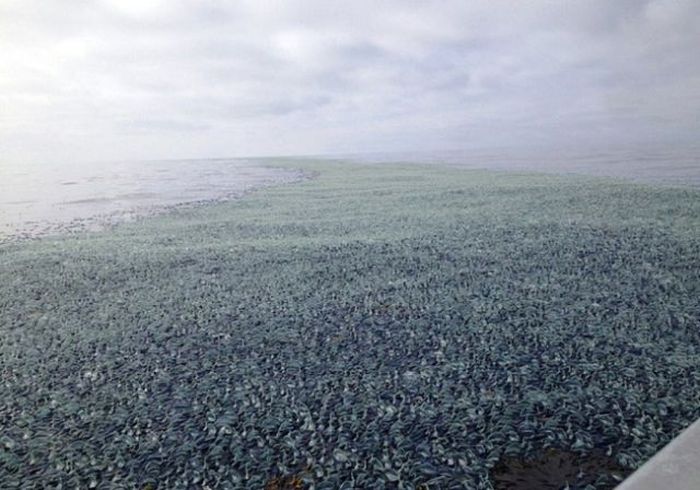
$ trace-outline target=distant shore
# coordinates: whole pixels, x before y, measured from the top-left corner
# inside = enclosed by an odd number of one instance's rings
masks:
[[[0,458],[0,481],[9,488],[27,486],[95,488],[275,488],[294,483],[306,488],[490,488],[552,458],[574,472],[548,475],[611,489],[623,474],[639,466],[700,415],[700,191],[582,177],[481,171],[414,165],[363,165],[338,162],[269,159],[260,163],[304,171],[316,178],[256,190],[239,199],[188,207],[130,222],[96,233],[77,233],[0,246]],[[581,473],[575,464],[578,459],[593,462]]]

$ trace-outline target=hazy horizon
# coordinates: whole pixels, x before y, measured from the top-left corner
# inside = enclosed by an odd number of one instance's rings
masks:
[[[691,145],[700,128],[700,60],[695,52],[700,38],[700,3],[689,0],[639,0],[566,3],[539,1],[516,4],[504,1],[446,2],[356,2],[340,5],[326,2],[223,2],[106,1],[4,2],[0,6],[0,151],[5,162],[194,158],[512,147]]]

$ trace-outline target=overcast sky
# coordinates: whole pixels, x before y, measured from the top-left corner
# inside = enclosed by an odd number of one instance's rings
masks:
[[[0,0],[0,159],[18,161],[61,159],[171,158],[393,150],[475,148],[528,145],[632,145],[643,142],[683,145],[700,135],[700,0],[473,0],[423,2],[405,1],[296,1]]]

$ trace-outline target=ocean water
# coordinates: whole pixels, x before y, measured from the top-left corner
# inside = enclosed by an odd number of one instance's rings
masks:
[[[387,163],[392,162],[421,163],[503,171],[559,173],[618,178],[643,183],[700,187],[700,148],[690,148],[685,146],[676,148],[638,148],[616,149],[590,148],[550,150],[546,151],[529,149],[504,149],[488,151],[441,151],[421,152],[345,154],[342,158],[368,163]]]
[[[31,237],[78,229],[99,229],[114,222],[127,221],[141,215],[152,214],[174,206],[205,201],[231,199],[251,189],[280,182],[296,180],[300,174],[291,171],[269,168],[247,159],[210,159],[206,160],[150,161],[146,162],[127,161],[97,164],[54,164],[14,166],[0,163],[0,240],[21,237]]]
[[[299,173],[266,167],[254,159],[206,159],[92,164],[16,166],[0,163],[0,241],[9,238],[38,236],[73,229],[98,229],[109,224],[156,212],[178,205],[231,198],[257,187],[299,179]],[[399,152],[334,155],[334,159],[341,158],[363,163],[421,163],[503,171],[527,171],[606,176],[656,184],[700,187],[700,152],[683,147],[658,149],[640,148],[621,150],[588,149],[547,151],[522,150]]]

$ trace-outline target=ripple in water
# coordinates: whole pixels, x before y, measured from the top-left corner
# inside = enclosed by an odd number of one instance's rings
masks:
[[[292,171],[263,167],[258,162],[242,159],[217,159],[137,162],[121,162],[105,164],[28,165],[20,171],[7,164],[0,164],[0,240],[44,235],[76,228],[98,229],[105,224],[128,220],[140,215],[149,214],[180,204],[230,198],[257,187],[295,180],[300,176]]]

